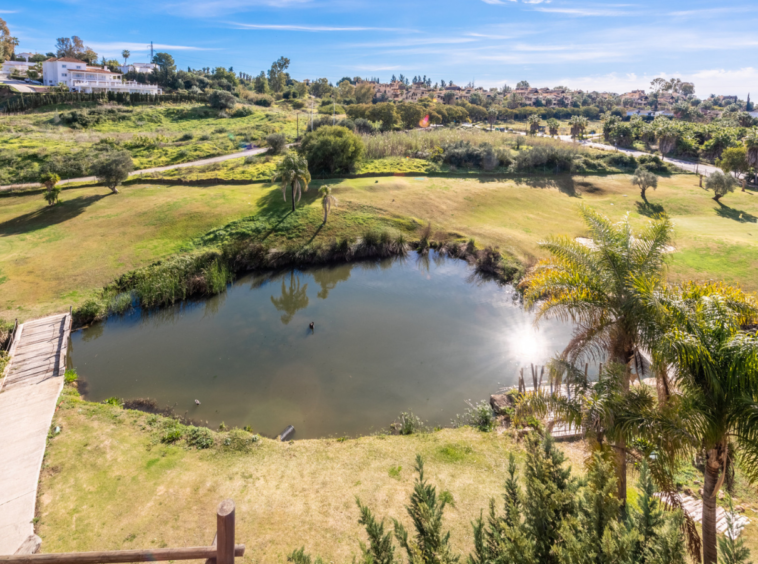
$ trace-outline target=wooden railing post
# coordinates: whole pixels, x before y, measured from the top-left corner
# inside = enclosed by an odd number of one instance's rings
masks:
[[[234,564],[235,550],[235,505],[232,499],[226,499],[220,503],[217,512],[217,551],[216,564]]]

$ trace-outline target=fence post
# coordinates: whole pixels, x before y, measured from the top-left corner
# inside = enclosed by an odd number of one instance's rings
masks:
[[[219,504],[217,512],[217,551],[216,564],[234,564],[235,534],[235,505],[232,499],[226,499]]]

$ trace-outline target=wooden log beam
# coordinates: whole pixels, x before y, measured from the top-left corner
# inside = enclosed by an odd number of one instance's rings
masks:
[[[110,564],[140,562],[166,562],[172,560],[191,560],[217,558],[217,546],[195,547],[127,550],[121,551],[107,551],[72,553],[20,555],[0,556],[0,563],[9,564]],[[234,557],[240,557],[244,555],[245,545],[234,545]]]

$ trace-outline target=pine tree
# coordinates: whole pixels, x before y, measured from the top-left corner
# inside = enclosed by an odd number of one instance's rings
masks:
[[[442,519],[446,501],[437,499],[435,487],[427,483],[424,477],[424,464],[421,456],[417,455],[415,468],[418,474],[411,499],[410,505],[406,507],[408,513],[413,523],[416,533],[412,540],[403,525],[399,521],[394,520],[396,538],[400,544],[406,550],[410,564],[453,564],[458,562],[459,557],[452,554],[449,541],[450,532],[444,532],[442,528]]]
[[[738,537],[738,531],[735,523],[733,501],[730,495],[726,493],[726,503],[728,511],[726,515],[727,529],[726,534],[718,540],[719,551],[718,564],[749,564],[750,551],[744,545],[744,540]]]
[[[360,546],[363,557],[362,562],[366,564],[395,564],[394,551],[390,532],[385,533],[384,528],[384,520],[378,523],[375,519],[369,508],[361,504],[360,500],[356,499],[357,504],[361,513],[359,524],[364,525],[369,538],[369,543],[368,547],[361,541]]]
[[[527,458],[525,467],[526,489],[524,508],[525,528],[535,545],[535,558],[542,564],[551,564],[558,561],[551,551],[559,539],[559,529],[564,518],[574,513],[574,497],[576,493],[576,483],[571,477],[570,467],[564,468],[565,456],[555,447],[553,438],[549,435],[541,439],[537,433],[532,433],[527,440]]]

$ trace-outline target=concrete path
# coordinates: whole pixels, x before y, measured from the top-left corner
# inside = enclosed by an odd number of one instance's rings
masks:
[[[14,554],[34,532],[32,522],[35,512],[38,482],[50,427],[57,401],[64,383],[65,362],[71,326],[71,315],[61,314],[21,324],[10,350],[11,360],[4,379],[0,384],[0,555]]]
[[[256,148],[231,154],[183,163],[134,171],[129,174],[130,177],[148,173],[159,172],[188,167],[200,166],[222,162],[229,160],[262,154],[268,150],[267,148]],[[23,184],[17,184],[0,186],[0,191],[4,191],[17,189],[41,187],[41,183],[25,183]],[[78,182],[96,182],[97,178],[94,176],[76,178],[61,180],[58,185],[61,185]]]

